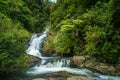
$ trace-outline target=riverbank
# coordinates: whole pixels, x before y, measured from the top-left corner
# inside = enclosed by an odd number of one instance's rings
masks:
[[[104,63],[103,61],[99,61],[98,59],[94,57],[82,56],[75,56],[71,58],[71,65],[72,67],[83,68],[87,68],[93,71],[99,72],[100,73],[110,75],[114,75],[116,76],[120,75],[120,69],[117,65],[113,64]]]

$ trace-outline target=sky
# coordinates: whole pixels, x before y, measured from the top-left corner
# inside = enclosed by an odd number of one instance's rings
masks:
[[[56,3],[56,0],[51,0],[53,3],[55,1]]]

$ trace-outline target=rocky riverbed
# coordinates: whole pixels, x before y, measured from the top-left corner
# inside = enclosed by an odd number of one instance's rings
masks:
[[[96,58],[95,57],[83,56],[74,56],[70,58],[71,60],[70,65],[71,67],[80,68],[87,68],[93,71],[94,71],[104,74],[113,75],[117,76],[120,75],[120,67],[115,65],[116,64],[109,64],[102,61],[100,61]],[[32,57],[33,61],[32,59],[33,63],[32,64],[36,62],[38,59],[39,58],[35,58],[33,59]]]
[[[118,66],[111,64],[105,63],[101,61],[99,61],[94,57],[80,56],[76,56],[72,57],[71,61],[71,65],[72,67],[83,68],[87,68],[93,70],[91,71],[96,71],[101,73],[104,74],[116,75],[120,75],[120,68]]]
[[[32,79],[35,80],[95,80],[93,79],[84,77],[78,76],[72,76],[65,79],[63,78],[47,78],[49,79],[40,78]]]
[[[87,77],[79,76],[72,74],[69,73],[64,71],[59,71],[61,72],[58,72],[46,75],[47,78],[36,78],[32,80],[94,80],[94,79]]]

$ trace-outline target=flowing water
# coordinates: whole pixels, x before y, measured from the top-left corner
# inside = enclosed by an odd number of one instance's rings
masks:
[[[42,77],[48,74],[55,73],[53,72],[65,71],[69,73],[70,73],[82,76],[90,77],[97,80],[120,80],[120,76],[119,76],[103,75],[99,73],[93,72],[85,68],[81,69],[75,68],[70,68],[70,61],[69,59],[65,59],[60,57],[46,57],[42,56],[41,51],[40,53],[42,46],[43,42],[45,41],[45,37],[47,36],[48,29],[46,29],[45,32],[44,32],[41,34],[34,34],[31,38],[30,42],[29,43],[29,47],[26,51],[27,54],[35,56],[40,58],[40,59],[34,66],[30,67],[26,70],[21,71],[21,74],[19,70],[19,72],[11,73],[15,75],[10,76],[7,78],[1,79],[4,80],[32,80],[33,78]]]
[[[33,35],[30,41],[30,45],[27,51],[26,50],[27,54],[28,54],[36,56],[41,58],[40,62],[34,66],[28,69],[28,71],[26,73],[29,75],[41,75],[55,72],[62,71],[66,71],[70,73],[84,76],[93,78],[99,80],[120,80],[120,77],[119,76],[115,77],[117,76],[103,75],[102,74],[93,72],[85,68],[83,69],[74,68],[70,68],[70,60],[68,59],[58,58],[60,57],[56,58],[58,57],[43,57],[41,53],[38,51],[40,51],[42,47],[42,43],[43,43],[45,38],[47,35],[48,28],[47,30],[46,28],[46,30],[41,36],[37,36],[37,34]]]

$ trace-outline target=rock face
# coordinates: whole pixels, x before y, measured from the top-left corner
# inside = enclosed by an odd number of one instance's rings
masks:
[[[120,69],[119,69],[115,66],[105,63],[103,63],[97,60],[98,59],[91,57],[93,58],[82,56],[74,56],[71,61],[71,66],[74,67],[81,68],[85,68],[85,67],[95,71],[97,71],[104,74],[116,75],[120,75]]]

